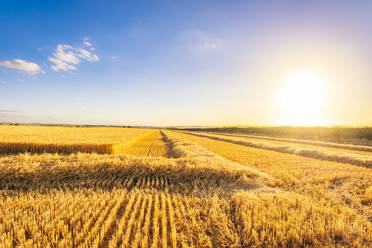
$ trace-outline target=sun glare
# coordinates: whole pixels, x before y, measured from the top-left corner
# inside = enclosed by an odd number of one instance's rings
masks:
[[[282,107],[283,111],[281,124],[286,125],[308,126],[317,125],[326,125],[325,121],[322,117],[322,110],[325,104],[325,95],[326,91],[325,86],[325,82],[314,73],[302,72],[301,73],[297,73],[288,78],[285,83],[282,90]]]

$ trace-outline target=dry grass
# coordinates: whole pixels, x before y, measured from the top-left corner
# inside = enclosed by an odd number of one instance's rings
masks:
[[[220,169],[213,164],[206,165],[198,170],[196,164],[186,159],[172,160],[161,158],[146,158],[130,156],[79,154],[69,156],[52,154],[35,155],[24,154],[15,156],[7,156],[0,158],[0,166],[1,223],[1,243],[6,247],[22,245],[26,247],[45,247],[49,246],[60,247],[132,247],[141,245],[141,247],[176,247],[178,243],[185,242],[180,237],[187,237],[185,230],[176,230],[184,220],[187,213],[176,215],[175,205],[180,205],[179,200],[186,202],[196,197],[209,197],[210,194],[238,189],[245,189],[262,187],[255,182],[258,177],[247,170],[236,170],[232,167],[229,171]],[[197,235],[190,242],[197,245],[198,239]],[[198,228],[195,232],[202,231],[197,222],[194,228]],[[146,230],[153,230],[140,234],[142,226]],[[188,202],[183,208],[189,208]]]
[[[136,156],[153,157],[166,157],[169,155],[168,152],[167,144],[166,143],[163,139],[164,139],[162,134],[158,131],[154,131],[147,134],[149,135],[142,136],[135,141],[128,145],[122,147],[121,150],[118,150],[114,153],[118,153],[131,154]]]
[[[234,137],[238,137],[245,138],[249,140],[262,140],[271,141],[277,144],[299,144],[304,146],[302,147],[328,147],[326,148],[337,151],[345,151],[360,154],[364,154],[371,155],[372,150],[372,146],[364,146],[360,145],[344,144],[327,142],[312,140],[297,139],[289,138],[282,138],[266,136],[250,135],[239,134],[217,133],[210,133],[215,134]]]
[[[212,132],[223,133],[231,133],[251,135],[255,135],[285,138],[304,139],[348,144],[352,144],[366,146],[372,146],[372,126],[360,127],[341,126],[325,127],[316,127],[318,126],[308,127],[293,126],[261,127],[257,126],[255,127],[233,126],[231,127],[180,127],[175,130]]]
[[[249,147],[231,143],[179,133],[177,133],[178,136],[196,142],[206,148],[228,159],[257,169],[272,176],[276,179],[272,186],[279,187],[284,190],[295,192],[313,197],[318,201],[323,200],[336,204],[342,204],[355,210],[372,221],[372,204],[368,202],[368,188],[372,183],[372,172],[370,168],[363,167],[342,163],[323,161],[310,158]]]
[[[158,156],[146,156],[143,152],[119,155],[99,154],[23,154],[0,157],[0,247],[173,247],[370,247],[372,224],[359,212],[336,200],[329,201],[314,196],[320,188],[310,192],[312,185],[305,186],[293,185],[293,181],[283,179],[269,169],[253,164],[255,168],[231,161],[198,145],[177,134],[166,131],[163,138],[158,131],[139,139],[131,145],[147,151],[156,144],[167,145],[169,158]],[[202,140],[212,141],[201,137],[189,136],[205,146]],[[371,189],[360,187],[364,194],[369,195]],[[229,150],[231,144],[225,142],[225,150]],[[368,168],[356,167],[361,171]],[[285,181],[292,184],[285,187]],[[278,153],[284,156],[296,156]]]
[[[294,144],[288,144],[268,142],[264,142],[245,138],[211,134],[207,134],[193,133],[188,132],[187,134],[195,135],[200,137],[204,137],[227,142],[258,148],[280,152],[293,154],[308,157],[325,160],[341,162],[365,166],[368,167],[372,167],[372,156],[369,152],[366,156],[366,154],[360,154],[351,152],[336,150],[338,151],[331,150],[326,147],[306,147]]]
[[[127,144],[140,136],[148,134],[152,130],[132,128],[96,127],[59,127],[37,126],[22,126],[0,125],[0,153],[7,154],[15,154],[24,152],[39,153],[47,152],[52,153],[72,153],[76,152],[108,154],[114,153]]]

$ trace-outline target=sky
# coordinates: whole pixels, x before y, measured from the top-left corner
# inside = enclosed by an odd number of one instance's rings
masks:
[[[160,1],[57,1],[32,1],[2,0],[0,4],[0,122],[174,126],[205,125],[213,126],[242,125],[347,125],[357,126],[372,125],[372,1]]]

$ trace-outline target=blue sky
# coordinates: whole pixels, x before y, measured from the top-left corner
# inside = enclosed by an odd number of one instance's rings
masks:
[[[327,87],[326,96],[327,101],[322,106],[322,120],[319,124],[372,125],[372,76],[370,70],[372,63],[372,22],[371,18],[372,6],[370,1],[157,1],[6,1],[0,1],[0,122],[28,122],[144,125],[265,125],[292,124],[289,119],[280,121],[281,117],[288,113],[281,106],[281,89],[291,75],[304,70],[320,74]]]

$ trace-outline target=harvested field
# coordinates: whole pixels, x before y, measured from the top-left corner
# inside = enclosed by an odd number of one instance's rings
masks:
[[[129,145],[121,150],[121,153],[135,155],[135,156],[152,157],[166,157],[168,154],[168,150],[167,145],[161,132],[157,131],[154,131],[138,139],[134,142]]]
[[[68,155],[55,153],[6,155],[0,157],[0,247],[7,247],[218,247],[370,247],[372,224],[368,217],[370,207],[368,186],[371,181],[370,169],[362,167],[318,160],[238,145],[180,133],[152,131],[125,146],[121,154],[98,154],[76,153]],[[335,184],[367,204],[362,207],[344,202]],[[351,173],[352,184],[338,183],[336,179]],[[330,167],[327,174],[315,174],[315,169]],[[285,168],[274,164],[281,159],[289,166]],[[232,151],[236,151],[246,161],[233,156]],[[342,166],[338,172],[329,173],[338,166]],[[333,183],[335,189],[325,189]],[[297,170],[301,163],[307,166]],[[270,153],[281,154],[276,158]],[[311,161],[315,167],[311,167],[307,161]]]
[[[324,201],[328,203],[335,201],[335,205],[345,205],[360,213],[372,221],[372,203],[369,199],[368,192],[368,188],[372,183],[372,172],[370,168],[361,167],[349,164],[326,161],[273,151],[246,146],[182,133],[175,134],[180,137],[194,142],[225,158],[259,170],[272,176],[276,179],[274,185],[286,191],[295,192],[313,197],[319,201]]]
[[[326,142],[311,140],[298,139],[284,138],[273,137],[267,136],[249,135],[239,134],[217,133],[208,133],[211,134],[234,137],[244,138],[248,140],[252,140],[259,141],[259,140],[272,141],[269,143],[280,144],[299,144],[300,147],[327,147],[327,149],[337,151],[341,151],[367,155],[372,155],[372,146],[367,146],[347,144],[336,143]],[[198,133],[202,134],[201,132]]]
[[[196,133],[186,132],[188,134],[222,141],[257,148],[292,154],[313,158],[331,161],[341,162],[364,166],[368,167],[372,167],[372,154],[368,152],[349,151],[345,150],[339,150],[332,148],[312,146],[308,145],[307,146],[280,142],[265,141],[255,140],[244,137],[238,137],[221,135],[211,134]]]

